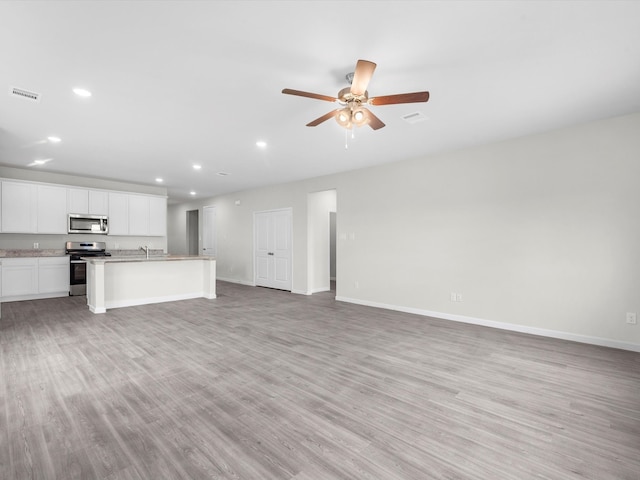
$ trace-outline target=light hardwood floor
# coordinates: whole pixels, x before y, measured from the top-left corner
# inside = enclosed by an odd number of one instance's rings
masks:
[[[0,322],[0,479],[181,479],[308,480],[549,479],[640,480],[640,354],[335,302],[330,292],[308,296],[219,282],[217,300],[202,299],[110,310],[104,315],[92,315],[80,297],[3,304]]]

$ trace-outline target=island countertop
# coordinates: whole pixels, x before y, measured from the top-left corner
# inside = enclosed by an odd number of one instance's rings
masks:
[[[143,255],[108,256],[104,257],[83,257],[87,262],[96,265],[110,263],[120,263],[127,262],[125,263],[138,262],[154,262],[175,261],[194,260],[215,261],[216,257],[209,256],[187,255],[181,255],[168,254],[164,255],[150,255],[149,258]]]

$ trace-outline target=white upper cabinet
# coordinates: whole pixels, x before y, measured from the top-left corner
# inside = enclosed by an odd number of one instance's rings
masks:
[[[144,236],[149,235],[149,196],[129,195],[129,235],[140,236]]]
[[[164,197],[149,197],[149,231],[148,235],[153,236],[167,236],[167,199]]]
[[[63,187],[48,185],[37,185],[37,233],[56,234],[67,234],[67,188]]]
[[[68,213],[75,214],[108,215],[108,197],[109,193],[107,191],[78,188],[68,188],[68,196],[69,200]]]
[[[3,181],[1,194],[2,198],[1,214],[2,222],[2,233],[37,233],[37,187],[35,184],[20,182]]]
[[[68,214],[89,214],[89,192],[87,189],[75,188],[68,188]]]
[[[153,196],[131,194],[129,197],[129,235],[142,236],[166,236],[166,217],[167,211],[166,202],[166,198]]]
[[[109,235],[129,235],[129,194],[123,193],[109,192],[108,206],[109,224]]]
[[[166,216],[167,212],[166,197],[133,194],[115,193],[109,193],[109,235],[147,236],[166,236]]]
[[[30,233],[63,234],[67,233],[67,188],[59,186],[21,182],[2,181],[2,233]]]
[[[57,185],[25,181],[0,180],[0,233],[24,233],[67,234],[68,214],[108,215],[110,236],[166,236],[167,222],[167,200],[164,196],[140,194]]]
[[[106,191],[98,190],[88,190],[88,213],[94,215],[108,215],[109,211],[108,205],[109,205],[108,199],[110,194]]]

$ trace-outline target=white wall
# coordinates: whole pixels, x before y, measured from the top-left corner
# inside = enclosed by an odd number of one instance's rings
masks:
[[[339,299],[407,311],[640,350],[640,325],[625,324],[625,312],[640,312],[640,216],[637,211],[640,197],[640,113],[551,132],[410,161],[398,162],[351,172],[208,199],[202,204],[217,204],[219,237],[218,270],[220,278],[252,284],[252,211],[293,207],[294,268],[293,277],[294,291],[308,292],[308,193],[336,188],[339,199],[337,293]],[[189,208],[179,205],[169,207],[174,216]],[[450,292],[461,293],[462,302],[451,302]],[[168,250],[172,251],[172,238],[183,233],[171,232]],[[241,199],[241,207],[233,206],[234,199]],[[180,226],[171,221],[170,230]]]
[[[189,203],[168,206],[168,249],[170,253],[186,253],[186,211],[199,208],[201,220],[203,206],[211,205],[216,207],[217,259],[217,278],[250,285],[254,284],[253,265],[253,213],[257,211],[275,210],[292,207],[293,219],[293,291],[307,294],[307,183],[302,183],[290,184],[286,188],[272,187],[242,192]],[[236,200],[240,200],[240,206],[235,205]],[[204,222],[199,221],[201,229]]]

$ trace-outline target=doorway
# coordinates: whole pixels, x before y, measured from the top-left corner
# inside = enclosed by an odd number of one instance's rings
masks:
[[[190,210],[186,212],[187,232],[187,249],[188,255],[199,255],[199,210]]]
[[[202,251],[202,255],[211,256],[217,256],[216,215],[216,206],[205,206],[203,209],[203,231],[202,235],[203,239]]]
[[[309,193],[307,197],[307,214],[308,218],[307,229],[308,250],[307,263],[307,294],[312,294],[320,292],[335,290],[336,268],[336,244],[335,240],[336,234],[337,191],[334,189]]]
[[[333,211],[334,212],[329,212],[329,232],[330,266],[329,265],[330,273],[330,290],[335,293],[336,291],[336,267],[337,263],[336,258],[336,247],[337,231],[336,227],[337,223],[337,212]]]

